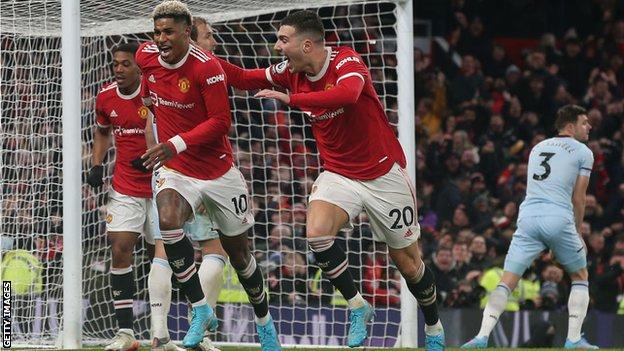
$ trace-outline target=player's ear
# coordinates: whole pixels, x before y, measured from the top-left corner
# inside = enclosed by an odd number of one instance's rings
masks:
[[[305,39],[303,43],[302,48],[303,52],[306,54],[310,53],[312,50],[312,41],[309,39]]]

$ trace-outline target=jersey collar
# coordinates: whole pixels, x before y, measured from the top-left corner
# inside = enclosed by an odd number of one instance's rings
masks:
[[[165,68],[170,69],[176,69],[184,65],[190,53],[192,48],[191,44],[189,44],[189,46],[188,50],[184,56],[178,63],[174,64],[173,65],[168,63],[163,60],[162,59],[160,55],[158,56],[158,60],[161,65]]]
[[[123,99],[126,100],[131,100],[138,96],[141,90],[141,84],[139,84],[139,85],[135,91],[128,95],[123,94],[119,89],[118,85],[117,87],[116,90],[118,96]]]
[[[307,75],[306,73],[306,78],[310,81],[315,82],[321,79],[325,74],[328,68],[330,63],[332,50],[331,47],[325,47],[326,53],[327,53],[325,61],[323,66],[319,73],[313,76]]]

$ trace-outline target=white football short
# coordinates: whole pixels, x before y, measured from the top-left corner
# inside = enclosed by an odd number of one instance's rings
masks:
[[[388,173],[376,179],[367,181],[350,179],[339,174],[328,171],[322,172],[316,180],[313,186],[309,201],[319,200],[334,204],[346,211],[351,220],[358,216],[362,210],[366,211],[370,222],[374,240],[384,242],[390,247],[396,249],[404,248],[417,241],[420,235],[420,229],[417,219],[415,190],[405,170],[395,164]],[[352,228],[351,222],[345,224],[345,228]]]
[[[158,220],[152,210],[152,199],[125,195],[116,191],[111,187],[108,198],[106,220],[106,226],[107,232],[131,232],[145,235],[146,242],[154,244],[153,222]]]
[[[167,168],[163,168],[156,173],[155,195],[166,189],[172,189],[182,195],[191,206],[195,215],[193,219],[186,223],[191,233],[195,226],[217,230],[227,236],[236,236],[245,232],[255,223],[250,208],[249,194],[245,180],[242,174],[236,167],[233,167],[220,178],[209,180],[196,179]],[[198,213],[201,204],[206,211],[202,213]]]

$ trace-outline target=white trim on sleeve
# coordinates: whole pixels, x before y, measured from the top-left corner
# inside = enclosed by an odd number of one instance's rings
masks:
[[[272,67],[267,67],[265,70],[266,78],[271,84],[275,86],[276,85],[272,78],[270,71],[270,68]]]
[[[355,72],[350,72],[352,73],[348,73],[341,76],[337,79],[336,84],[341,80],[349,77],[356,76],[360,78],[364,83],[365,81],[365,80],[363,76],[359,73]]]
[[[186,150],[187,148],[187,146],[185,142],[182,138],[181,136],[177,135],[167,140],[173,144],[176,150],[177,155],[178,154]]]

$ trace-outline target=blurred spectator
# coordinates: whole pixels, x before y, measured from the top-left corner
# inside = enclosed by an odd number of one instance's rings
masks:
[[[620,249],[613,252],[608,264],[602,265],[597,269],[593,280],[596,286],[592,288],[594,297],[594,308],[604,312],[616,312],[618,309],[618,295],[624,293],[624,250]]]

